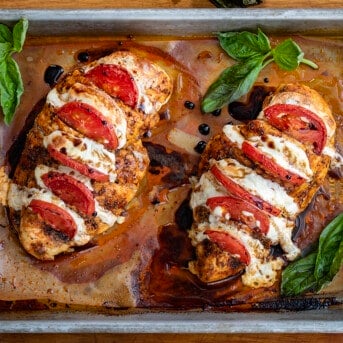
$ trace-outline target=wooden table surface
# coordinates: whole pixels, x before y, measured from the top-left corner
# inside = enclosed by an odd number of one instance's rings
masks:
[[[282,343],[289,342],[334,343],[343,342],[343,335],[339,334],[246,334],[162,334],[95,334],[26,334],[8,334],[0,335],[0,342],[5,343],[30,343],[47,342],[80,343],[89,342],[114,343],[118,342],[125,343],[131,342],[148,343],[152,342],[169,343],[176,342],[201,343],[214,342],[218,343],[227,342],[247,342],[252,343],[267,342],[275,342]],[[44,0],[0,0],[0,8],[4,9],[29,8],[33,9],[46,8],[138,8],[212,8],[216,7],[210,1],[204,0],[103,0]],[[264,0],[262,4],[253,8],[343,8],[343,0]]]

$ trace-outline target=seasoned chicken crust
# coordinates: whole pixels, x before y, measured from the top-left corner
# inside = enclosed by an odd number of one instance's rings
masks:
[[[159,119],[159,110],[169,99],[173,87],[171,79],[163,69],[148,60],[129,51],[116,51],[110,55],[75,68],[62,79],[48,94],[45,105],[36,118],[33,126],[27,136],[25,146],[8,188],[7,201],[9,216],[12,225],[17,232],[22,245],[27,252],[38,259],[51,261],[58,254],[72,251],[75,246],[85,245],[95,236],[107,230],[116,223],[122,223],[125,219],[127,207],[139,190],[149,164],[148,154],[141,141],[142,135],[156,125]],[[127,103],[125,98],[120,98],[122,86],[127,86],[126,94],[131,92],[138,101]],[[118,79],[101,79],[105,73],[110,67],[111,77],[118,75]],[[127,78],[123,82],[119,77],[123,75]],[[95,76],[89,73],[95,68]]]
[[[336,125],[330,110],[323,98],[315,91],[301,84],[280,85],[264,102],[262,111],[256,119],[245,123],[225,125],[222,132],[212,138],[201,156],[199,167],[199,177],[194,180],[190,203],[193,210],[194,223],[189,233],[197,258],[189,264],[190,271],[198,276],[204,283],[210,283],[242,273],[242,282],[251,288],[268,287],[274,284],[286,260],[294,260],[301,252],[292,240],[292,233],[297,215],[305,210],[324,181],[329,169],[333,150]],[[270,248],[278,244],[283,249],[283,257],[272,256]],[[311,136],[321,138],[324,143],[320,148]],[[298,120],[294,115],[295,111],[299,111]],[[297,130],[292,127],[292,117],[294,126],[298,124]],[[273,112],[267,111],[272,107]]]

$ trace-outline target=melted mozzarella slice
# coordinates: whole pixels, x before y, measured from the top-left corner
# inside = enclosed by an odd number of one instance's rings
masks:
[[[114,182],[116,178],[115,163],[115,154],[107,150],[103,145],[85,137],[81,138],[57,130],[44,137],[43,142],[46,149],[50,144],[58,150],[63,149],[66,155],[72,159],[79,161],[109,176],[110,181]]]
[[[35,178],[38,185],[43,189],[48,189],[42,180],[42,175],[43,175],[52,171],[63,173],[71,176],[85,185],[89,189],[93,192],[93,186],[92,188],[91,180],[87,177],[70,168],[61,165],[57,168],[53,168],[43,165],[38,165],[35,169]],[[99,219],[104,223],[110,226],[114,225],[118,220],[121,221],[122,219],[116,216],[110,211],[106,210],[106,209],[99,205],[98,201],[94,198],[95,204],[95,211]]]
[[[48,94],[47,98],[47,102],[53,106],[59,108],[69,102],[78,101],[89,105],[97,110],[113,125],[118,141],[118,148],[122,148],[126,143],[126,131],[127,129],[126,114],[122,107],[108,95],[104,92],[93,87],[84,85],[80,83],[75,83],[66,91],[62,93],[59,93],[56,88],[52,89]]]
[[[294,222],[285,218],[273,216],[269,215],[269,223],[270,223],[268,232],[266,236],[270,240],[273,245],[279,244],[285,253],[288,260],[293,260],[300,255],[300,249],[296,246],[292,240],[292,233],[294,226]],[[207,172],[203,174],[198,182],[194,184],[194,189],[191,195],[190,204],[191,208],[194,209],[199,206],[205,206],[208,198],[219,196],[223,196],[227,195],[226,190],[221,186],[210,172]],[[224,223],[230,220],[230,213],[225,213],[220,206],[216,206],[209,216],[208,221],[214,228],[219,223]],[[194,243],[198,240],[202,241],[205,237],[197,230],[191,234]]]
[[[21,188],[12,182],[9,189],[8,206],[19,212],[23,207],[28,207],[32,200],[39,200],[51,203],[61,208],[67,212],[73,219],[76,223],[77,229],[76,233],[72,240],[78,245],[84,245],[89,241],[91,237],[87,234],[87,230],[83,219],[74,211],[67,207],[61,199],[54,195],[49,190],[45,189],[40,190],[35,188]]]
[[[240,149],[245,140],[259,150],[268,157],[272,159],[281,167],[300,176],[306,180],[310,180],[313,174],[308,157],[300,143],[290,137],[283,135],[279,137],[268,134],[264,135],[264,138],[258,136],[250,137],[247,141],[240,132],[239,125],[227,125],[222,129],[228,139],[237,144]]]
[[[217,166],[224,175],[235,182],[251,194],[259,197],[265,201],[280,209],[282,211],[287,214],[288,217],[294,217],[299,213],[299,208],[297,204],[291,196],[289,196],[284,188],[278,184],[270,180],[264,178],[251,169],[241,164],[237,161],[233,159],[225,159],[216,162]]]
[[[201,176],[199,181],[194,185],[190,200],[190,206],[194,209],[199,206],[205,206],[208,198],[219,196],[222,196],[227,194],[226,190],[217,182],[216,182],[215,178],[212,173],[206,172]]]
[[[295,92],[289,91],[281,92],[276,94],[272,97],[268,107],[273,105],[280,104],[295,105],[300,106],[312,112],[318,116],[323,122],[326,128],[327,132],[327,144],[332,144],[332,139],[335,135],[336,125],[331,113],[330,109],[318,93],[313,90],[309,89],[307,95]],[[265,119],[264,110],[259,113],[258,119]],[[306,118],[303,119],[306,120]]]
[[[120,66],[128,72],[133,79],[138,89],[138,103],[137,107],[147,114],[152,114],[158,111],[168,100],[170,96],[172,87],[168,76],[166,72],[158,66],[145,59],[137,57],[136,55],[128,51],[118,51],[110,55],[104,57],[86,66],[84,72],[86,73],[95,67],[102,64],[112,64]]]
[[[265,248],[261,242],[257,239],[252,237],[250,234],[240,227],[234,222],[215,222],[208,224],[200,224],[201,232],[210,229],[226,232],[227,233],[242,243],[250,256],[250,263],[245,267],[245,272],[242,276],[242,280],[245,285],[255,288],[260,287],[269,287],[275,283],[277,276],[277,271],[281,269],[284,263],[281,258],[275,258],[271,257],[269,248]],[[198,235],[199,239],[202,235]]]

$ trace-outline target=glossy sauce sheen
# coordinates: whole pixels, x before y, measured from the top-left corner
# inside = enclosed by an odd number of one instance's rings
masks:
[[[240,104],[235,104],[233,117],[229,116],[226,107],[218,114],[200,114],[200,97],[219,73],[230,62],[219,49],[214,39],[145,41],[139,42],[155,48],[142,47],[131,41],[119,41],[98,49],[87,49],[89,42],[62,47],[63,43],[56,44],[45,51],[46,66],[52,64],[62,65],[65,70],[77,61],[78,56],[90,61],[107,54],[115,49],[130,48],[138,49],[158,58],[174,79],[174,93],[168,105],[161,110],[161,123],[143,140],[151,161],[149,169],[138,196],[129,207],[126,221],[93,240],[89,245],[70,254],[58,257],[52,262],[40,262],[33,259],[25,260],[31,266],[21,271],[24,276],[33,267],[46,275],[54,275],[67,290],[79,287],[79,292],[91,292],[86,305],[125,306],[125,302],[111,300],[105,294],[112,284],[100,283],[110,273],[115,273],[119,266],[129,264],[132,260],[137,261],[129,273],[130,277],[129,287],[136,299],[136,305],[146,307],[169,307],[176,308],[215,307],[234,309],[236,305],[248,309],[251,303],[276,298],[278,294],[278,282],[268,289],[251,290],[243,286],[239,276],[213,284],[203,284],[187,270],[188,261],[193,259],[193,250],[187,235],[192,220],[187,201],[190,189],[189,177],[195,175],[199,154],[189,154],[181,148],[169,143],[165,136],[173,126],[197,137],[204,144],[228,122],[254,118],[265,95],[281,82],[310,81],[306,83],[318,90],[327,100],[333,108],[333,113],[342,113],[342,104],[337,95],[341,89],[330,60],[332,54],[338,54],[339,50],[331,41],[327,44],[328,54],[323,56],[315,55],[318,50],[318,42],[299,37],[298,42],[309,56],[321,65],[323,71],[318,73],[307,68],[287,74],[270,65],[257,79],[258,87]],[[322,229],[342,208],[342,179],[335,174],[335,178],[328,177],[307,211],[297,219],[297,227],[294,231],[294,239],[305,252],[317,239]],[[14,167],[24,137],[20,136],[8,155],[8,162]],[[87,286],[96,284],[105,295],[92,298],[91,286]],[[343,117],[337,115],[338,137],[343,137]],[[63,58],[58,53],[48,56],[48,51],[61,51],[68,48],[73,52]],[[28,113],[33,106],[25,98],[20,113]],[[69,296],[59,295],[53,296],[51,292],[47,297],[66,303]],[[39,53],[34,44],[22,58]],[[210,133],[199,132],[199,126],[205,123],[209,126]],[[21,127],[24,119],[19,117],[12,127]],[[44,89],[34,94],[38,101],[44,94]],[[14,272],[18,262],[14,260],[8,273]],[[85,303],[74,294],[72,303]],[[36,75],[34,85],[44,82],[43,77],[38,81]],[[27,84],[32,76],[28,72],[25,76]],[[24,291],[30,299],[30,291],[24,287]],[[8,134],[13,136],[15,129],[11,128]],[[102,46],[98,41],[92,46]],[[55,288],[52,280],[50,290]],[[20,60],[23,66],[28,61]],[[268,85],[263,81],[268,76]]]

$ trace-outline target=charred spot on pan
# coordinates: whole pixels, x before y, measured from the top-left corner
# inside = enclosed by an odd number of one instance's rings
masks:
[[[150,161],[149,171],[158,176],[159,171],[164,167],[170,168],[170,171],[164,175],[163,174],[162,180],[165,184],[165,186],[169,188],[178,186],[184,183],[188,183],[188,174],[185,168],[185,161],[183,157],[180,153],[174,151],[168,152],[164,146],[158,144],[154,144],[150,142],[143,142],[144,147],[147,149]]]
[[[308,310],[317,310],[327,308],[334,305],[340,305],[343,303],[334,297],[320,298],[316,298],[310,297],[312,298],[283,298],[278,300],[266,301],[253,304],[253,309],[278,311],[279,310],[299,311]]]

